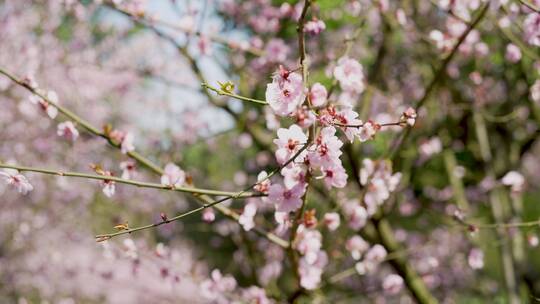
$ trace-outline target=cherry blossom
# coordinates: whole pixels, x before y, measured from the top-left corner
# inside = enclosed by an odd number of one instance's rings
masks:
[[[403,112],[403,113],[401,117],[401,121],[403,121],[409,125],[410,126],[414,126],[417,116],[416,110],[414,108],[410,107]]]
[[[287,116],[291,114],[303,103],[305,96],[302,76],[297,73],[288,71],[281,67],[280,69],[273,77],[272,83],[268,84],[266,90],[266,100],[277,115],[283,116]]]
[[[310,161],[310,165],[314,166],[318,166],[329,167],[342,165],[339,159],[342,153],[340,149],[343,145],[343,142],[335,135],[336,131],[334,127],[324,127],[319,134],[316,139],[316,147],[314,151],[310,151],[308,157]]]
[[[391,295],[394,295],[400,292],[403,287],[404,283],[404,281],[402,277],[396,274],[391,274],[387,276],[386,276],[384,280],[382,285],[385,292]]]
[[[59,124],[58,123],[57,130],[57,135],[62,137],[68,140],[73,142],[78,138],[79,134],[78,130],[76,129],[74,124],[70,121],[66,121]]]
[[[289,212],[297,210],[302,204],[302,197],[305,191],[305,185],[299,184],[290,189],[285,188],[282,184],[274,184],[270,186],[268,198],[270,202],[274,203],[277,211],[282,212]]]
[[[306,257],[302,257],[299,262],[300,285],[304,288],[308,290],[312,290],[318,287],[321,281],[321,277],[323,272],[323,268],[327,265],[328,261],[328,255],[323,251],[319,251],[316,259],[313,263],[309,263],[306,259]]]
[[[5,169],[2,171],[0,171],[0,176],[4,181],[8,185],[16,189],[21,194],[25,195],[34,189],[25,176],[19,173],[15,170],[9,169]]]
[[[478,248],[473,248],[469,253],[467,260],[469,265],[472,269],[482,269],[484,266],[484,254],[482,250]]]
[[[326,29],[326,27],[325,23],[321,20],[313,20],[306,22],[306,23],[304,27],[304,31],[313,35],[317,35],[319,34]]]
[[[55,106],[50,104],[49,101],[46,100],[36,95],[31,95],[30,94],[29,99],[32,104],[36,104],[39,105],[42,110],[46,112],[46,113],[51,119],[55,119],[58,114],[58,110]],[[52,102],[56,104],[58,103],[58,96],[55,91],[51,91],[47,92],[46,97]]]
[[[216,217],[215,214],[214,210],[211,208],[207,208],[203,210],[202,214],[202,218],[204,222],[210,223],[214,221]]]
[[[283,177],[283,182],[285,186],[287,189],[291,189],[297,185],[302,186],[300,185],[305,185],[306,181],[306,177],[307,171],[305,166],[298,165],[296,166],[288,167],[284,167],[280,172]]]
[[[531,100],[540,105],[540,79],[538,80],[536,80],[530,89],[530,94]]]
[[[364,159],[362,168],[360,171],[360,183],[367,186],[367,192],[365,195],[364,200],[368,208],[369,213],[372,214],[376,211],[376,207],[380,205],[389,198],[391,192],[395,190],[401,179],[401,173],[392,174],[390,163],[382,161],[375,162],[370,159]]]
[[[506,50],[505,57],[509,62],[514,63],[518,62],[521,59],[522,55],[520,48],[514,44],[511,43],[506,46]]]
[[[264,289],[256,286],[252,286],[242,291],[242,299],[247,303],[266,304],[270,304],[274,302],[268,298]]]
[[[540,46],[540,14],[536,13],[537,12],[533,12],[529,14],[528,14],[523,24],[524,33],[524,37],[526,41],[530,44],[534,46]]]
[[[295,125],[291,125],[288,129],[280,128],[277,132],[278,138],[273,140],[274,144],[276,144],[278,148],[275,153],[276,158],[279,164],[283,164],[292,158],[301,148],[307,141],[307,137],[299,126]],[[298,155],[297,160],[301,161],[303,157]]]
[[[522,174],[516,171],[511,171],[507,173],[506,173],[501,180],[502,184],[506,186],[510,186],[513,193],[514,192],[522,192],[525,184],[525,179]]]
[[[327,112],[330,117],[330,121],[331,123],[335,122],[339,123],[339,127],[345,134],[347,138],[350,142],[354,141],[355,136],[359,136],[358,135],[360,131],[358,127],[364,123],[361,120],[357,119],[358,113],[354,111],[350,107],[346,107],[340,111],[336,111],[330,108],[329,108]]]
[[[123,245],[122,247],[124,256],[133,260],[136,260],[138,257],[138,251],[137,247],[135,243],[131,238],[128,238],[123,241]]]
[[[324,166],[321,170],[323,174],[322,178],[327,188],[330,189],[331,187],[342,188],[346,186],[347,182],[348,175],[347,175],[345,170],[340,162],[339,164],[334,164],[330,166]]]
[[[356,260],[359,260],[362,256],[369,248],[369,244],[361,237],[357,235],[354,236],[347,240],[346,245],[346,249],[350,252],[352,257]]]
[[[338,213],[334,212],[329,212],[331,213],[327,213],[324,215],[324,219],[323,221],[326,227],[331,231],[335,231],[340,225],[340,217]]]
[[[101,181],[102,188],[102,192],[108,197],[110,197],[114,196],[116,188],[115,183],[116,185],[115,181],[109,180],[105,180]],[[103,171],[103,175],[106,176],[112,176],[112,173],[109,171]]]
[[[359,202],[351,201],[343,204],[343,211],[345,215],[348,226],[352,229],[356,230],[360,229],[366,225],[368,217],[368,213],[366,209],[357,203]]]
[[[238,220],[240,224],[241,224],[245,231],[248,231],[252,229],[255,225],[254,221],[254,217],[257,211],[257,206],[256,202],[252,201],[251,201],[245,205],[244,208],[243,212],[240,216]]]
[[[359,274],[364,275],[362,274],[372,273],[378,266],[387,256],[387,251],[383,246],[379,244],[375,244],[374,246],[370,248],[364,256],[363,260],[359,262],[355,265],[355,268]]]
[[[307,228],[302,224],[298,226],[294,247],[299,253],[303,255],[307,263],[312,264],[317,260],[318,254],[322,246],[322,236],[320,232],[316,230]]]
[[[258,174],[257,179],[257,183],[254,187],[254,190],[267,194],[271,183],[269,179],[267,179],[268,174],[266,171],[262,171]]]
[[[200,284],[200,287],[204,297],[210,300],[218,302],[227,302],[225,297],[227,293],[233,291],[236,287],[237,283],[235,279],[229,275],[223,276],[219,269],[214,269],[211,273],[211,277]]]
[[[316,84],[313,84],[309,93],[309,96],[311,104],[316,107],[321,107],[327,104],[327,96],[328,94],[326,89],[323,85],[319,83],[314,83]]]
[[[333,73],[334,77],[338,80],[340,85],[343,90],[348,91],[352,91],[358,93],[362,93],[365,87],[364,80],[364,74],[362,65],[357,61],[353,59],[347,57],[343,57],[338,60],[337,65]]]
[[[165,167],[164,169],[164,173],[161,177],[161,184],[173,187],[179,187],[184,185],[186,179],[186,175],[184,171],[179,168],[179,167],[172,163],[168,163]]]
[[[303,128],[307,128],[311,126],[316,121],[316,117],[314,113],[306,106],[305,105],[298,108],[293,115],[295,118],[296,122],[299,126]]]
[[[122,171],[122,175],[120,176],[124,179],[132,179],[135,173],[136,165],[136,163],[132,160],[128,160],[120,163],[120,168]]]
[[[377,124],[372,122],[372,121],[368,121],[362,125],[359,129],[357,136],[360,141],[360,142],[364,142],[368,140],[373,139],[376,134],[380,128],[381,127]]]

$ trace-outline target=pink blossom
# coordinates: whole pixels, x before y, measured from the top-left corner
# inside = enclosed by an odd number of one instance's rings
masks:
[[[373,139],[376,134],[380,128],[381,127],[377,124],[372,122],[372,121],[368,121],[362,125],[359,129],[359,131],[357,134],[357,136],[360,141],[360,142],[364,142],[368,140]]]
[[[6,184],[16,189],[20,193],[24,195],[33,190],[33,186],[29,182],[26,177],[21,174],[16,170],[10,169],[5,169],[2,171],[0,171],[0,178],[2,178]]]
[[[332,166],[326,166],[321,169],[323,173],[323,179],[326,186],[329,190],[332,187],[341,188],[345,187],[347,182],[348,175],[343,167],[341,163],[330,165]]]
[[[327,92],[326,88],[321,84],[317,82],[317,83],[313,84],[310,91],[309,95],[311,104],[316,107],[320,107],[324,106],[327,102],[328,93]]]
[[[537,12],[533,12],[528,14],[523,24],[524,36],[525,40],[530,44],[534,46],[540,46],[540,14],[536,13]]]
[[[273,81],[267,85],[266,94],[266,100],[274,112],[278,115],[283,116],[287,116],[293,113],[303,102],[305,98],[302,76],[297,73],[287,71],[280,67],[280,71],[273,76]]]
[[[302,130],[298,125],[291,125],[288,129],[280,128],[277,132],[278,138],[273,141],[277,146],[278,148],[275,153],[276,159],[278,163],[282,165],[292,158],[296,153],[300,150],[301,146],[307,142],[307,137]],[[303,158],[300,154],[296,160],[300,160]]]
[[[324,127],[320,133],[317,137],[315,141],[316,146],[314,151],[310,151],[308,155],[311,166],[320,166],[329,167],[341,165],[341,161],[339,159],[342,153],[340,149],[344,143],[335,135],[336,131],[335,127],[329,127]]]
[[[403,113],[400,119],[401,121],[406,123],[410,126],[414,126],[417,116],[416,110],[414,108],[410,107],[403,112]]]
[[[121,147],[121,151],[124,155],[125,154],[134,150],[135,149],[133,145],[133,137],[132,133],[127,132],[125,135],[122,139],[121,144],[120,142]]]
[[[208,279],[203,281],[200,286],[202,293],[204,297],[210,300],[216,300],[217,302],[221,302],[226,301],[225,294],[232,291],[236,288],[237,284],[236,280],[230,275],[224,276],[221,273],[218,269],[214,269],[211,273],[211,277]]]
[[[482,250],[478,248],[473,248],[469,253],[468,258],[468,262],[469,266],[473,269],[482,269],[484,266],[484,254]]]
[[[215,213],[213,209],[211,208],[205,208],[202,213],[202,217],[203,221],[207,222],[208,223],[213,222],[215,219]]]
[[[301,223],[298,227],[295,240],[293,246],[299,253],[303,255],[307,263],[312,264],[317,260],[318,254],[322,246],[322,236],[320,232],[316,230],[307,228]]]
[[[297,109],[293,115],[296,119],[296,123],[303,128],[307,128],[311,126],[316,120],[316,116],[315,115],[307,106],[303,105]]]
[[[124,179],[132,179],[133,176],[135,172],[136,165],[135,161],[131,160],[127,160],[120,163],[120,168],[122,171],[122,175],[120,176]]]
[[[283,233],[287,231],[292,225],[288,212],[284,212],[276,211],[274,214],[274,218],[278,226],[275,230],[279,233]]]
[[[350,252],[352,257],[356,260],[359,260],[364,253],[369,249],[369,244],[361,237],[357,235],[354,236],[347,240],[346,245],[346,249]]]
[[[58,95],[53,91],[48,91],[46,95],[46,96],[49,101],[45,100],[40,97],[36,95],[30,95],[29,99],[31,103],[39,105],[42,110],[46,112],[48,116],[52,119],[56,118],[57,114],[58,114],[58,110],[54,104],[58,104]],[[49,102],[50,100],[53,104],[52,106]]]
[[[525,184],[525,179],[522,174],[516,171],[511,171],[506,174],[505,174],[501,180],[502,184],[506,186],[510,186],[513,193],[514,192],[522,192]]]
[[[280,184],[274,184],[270,186],[268,199],[276,205],[276,210],[279,212],[289,212],[297,210],[302,204],[302,197],[305,191],[305,186],[300,184],[299,184],[290,189],[286,188]]]
[[[514,63],[518,62],[521,59],[522,55],[520,48],[514,44],[511,43],[506,46],[506,50],[505,57],[509,62]]]
[[[68,140],[73,142],[78,138],[79,134],[78,130],[77,130],[74,125],[72,121],[67,121],[59,124],[58,123],[57,130],[57,135],[62,137]]]
[[[333,73],[334,77],[338,80],[342,89],[346,91],[352,91],[358,93],[362,93],[365,87],[364,82],[364,77],[363,68],[361,64],[357,61],[353,59],[346,57],[341,57],[338,61]]]
[[[306,175],[307,171],[305,166],[297,165],[296,166],[286,167],[284,167],[281,171],[282,176],[284,177],[283,182],[286,188],[291,190],[294,186],[299,185],[305,185],[306,181]]]
[[[382,204],[385,200],[389,198],[391,192],[395,190],[401,179],[401,175],[399,172],[392,175],[391,167],[391,163],[383,161],[375,162],[367,158],[363,160],[363,166],[360,172],[360,181],[362,185],[367,185],[367,191],[364,198],[366,205],[374,207]],[[369,210],[371,215],[376,210]]]
[[[357,203],[359,202],[351,201],[344,204],[343,209],[347,221],[350,228],[356,230],[360,229],[366,225],[368,217],[368,213],[366,209]]]
[[[164,169],[164,173],[161,177],[161,184],[169,186],[174,186],[178,187],[182,186],[185,182],[185,180],[186,176],[184,171],[179,168],[179,167],[172,163],[168,163],[165,167]]]
[[[530,94],[531,100],[535,102],[538,105],[540,105],[540,79],[538,80],[536,80],[530,89]]]
[[[300,285],[304,288],[308,290],[312,290],[316,288],[320,284],[321,278],[323,272],[323,268],[327,265],[328,261],[328,255],[323,251],[318,251],[316,260],[312,263],[308,263],[306,257],[302,257],[299,262]]]
[[[126,257],[134,260],[138,258],[138,251],[135,242],[130,238],[128,238],[123,241],[123,247],[122,245],[123,252]]]
[[[439,137],[434,137],[430,139],[423,142],[422,143],[419,147],[419,151],[421,155],[425,158],[429,158],[434,155],[440,153],[442,150],[442,143]]]
[[[527,241],[529,245],[529,246],[533,247],[537,247],[538,246],[540,242],[538,236],[535,234],[531,234],[527,236]]]
[[[104,180],[106,181],[102,181],[102,185],[103,189],[102,190],[104,194],[108,197],[112,197],[115,193],[115,182],[110,180]]]
[[[365,255],[363,262],[366,270],[368,272],[375,270],[380,263],[383,262],[387,255],[387,251],[386,250],[383,246],[379,244],[375,244],[374,246],[369,249]]]
[[[274,302],[272,301],[267,297],[265,289],[256,286],[252,286],[242,291],[242,299],[246,302],[244,303],[266,304],[270,304]]]
[[[383,290],[388,294],[390,295],[394,295],[400,292],[403,287],[404,283],[404,281],[402,277],[396,274],[390,274],[384,278],[382,286],[383,286]]]
[[[340,225],[340,217],[338,213],[334,212],[329,212],[331,213],[327,213],[324,215],[324,219],[323,221],[326,227],[331,231],[335,231]]]
[[[326,27],[325,23],[321,20],[313,20],[306,22],[304,28],[304,32],[306,32],[313,35],[317,35],[319,34],[326,29]]]
[[[253,187],[254,189],[255,190],[265,194],[267,194],[270,186],[271,185],[270,180],[266,177],[268,177],[268,173],[266,171],[262,171],[258,174],[257,179],[257,184]]]
[[[322,114],[322,123],[324,124],[329,123],[327,124],[337,123],[340,129],[344,132],[346,137],[351,143],[354,141],[354,137],[358,135],[359,131],[358,127],[364,123],[357,118],[359,114],[348,107],[346,107],[340,111],[336,111],[332,108],[327,108]]]
[[[245,231],[248,231],[252,229],[255,225],[254,221],[254,217],[256,214],[257,210],[257,206],[255,202],[251,201],[251,202],[247,203],[244,207],[243,213],[239,216],[238,222],[241,224]]]
[[[121,151],[124,155],[125,154],[134,150],[135,149],[133,145],[133,136],[131,133],[118,130],[114,130],[109,133],[109,137],[120,144]]]

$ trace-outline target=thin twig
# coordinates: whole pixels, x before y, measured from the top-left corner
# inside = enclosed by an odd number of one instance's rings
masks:
[[[258,104],[263,105],[268,105],[267,101],[255,99],[243,96],[233,93],[227,92],[223,90],[214,87],[205,82],[204,82],[200,85],[204,88],[213,91],[219,95],[222,95],[232,97],[241,100]]]
[[[217,196],[234,196],[238,198],[242,198],[266,196],[265,194],[251,193],[244,193],[238,196],[239,192],[222,191],[218,190],[207,189],[188,187],[181,187],[177,186],[131,180],[113,176],[109,176],[76,172],[71,172],[65,171],[31,167],[26,166],[12,165],[0,163],[0,168],[15,169],[22,172],[33,172],[51,175],[82,178],[107,181],[112,181],[123,184],[131,185],[143,188],[149,188],[172,191],[196,194],[203,194]]]
[[[73,121],[80,125],[90,133],[92,134],[106,139],[111,146],[119,149],[120,145],[112,140],[104,133],[99,130],[88,122],[66,108],[54,103],[34,88],[24,81],[20,80],[4,69],[0,68],[0,74],[3,74],[15,83],[25,88],[34,94],[47,101],[52,106],[56,107],[60,112]],[[135,151],[129,151],[127,155],[155,173],[159,175],[164,175],[164,170],[145,157]],[[270,241],[284,248],[289,248],[289,243],[273,233],[269,232],[257,227],[254,227],[253,231],[266,238]],[[225,206],[219,205],[215,205],[216,209],[226,216],[235,221],[239,219],[239,214]],[[211,198],[204,194],[191,194],[196,198],[200,200],[203,204],[210,204],[214,202]]]
[[[227,200],[232,199],[236,199],[241,197],[250,190],[254,187],[265,181],[266,181],[282,169],[287,166],[295,160],[298,156],[304,152],[304,151],[308,146],[307,144],[302,146],[303,147],[281,166],[273,171],[264,178],[249,186],[240,192],[229,195],[221,199],[208,203],[206,203],[199,207],[186,212],[169,219],[163,219],[163,221],[156,223],[127,229],[114,233],[98,235],[95,237],[97,241],[102,241],[107,240],[116,236],[127,234],[156,227],[165,224],[175,221],[179,220],[189,215],[194,214],[203,210],[217,205]]]

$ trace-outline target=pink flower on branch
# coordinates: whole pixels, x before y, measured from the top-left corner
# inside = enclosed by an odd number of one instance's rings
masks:
[[[266,101],[275,113],[280,116],[287,116],[291,114],[303,103],[305,96],[302,77],[300,74],[289,71],[280,66],[280,70],[274,74],[272,83],[268,84],[266,90]]]
[[[72,121],[67,121],[62,123],[58,124],[57,131],[57,135],[66,139],[73,142],[79,137],[79,133]]]
[[[302,129],[297,125],[291,125],[288,129],[280,128],[277,132],[278,138],[273,141],[277,146],[278,148],[275,153],[276,158],[278,163],[282,165],[292,158],[299,151],[303,145],[307,143],[307,137],[304,133]],[[296,159],[298,161],[303,161],[303,155],[299,155]]]
[[[305,185],[299,184],[290,189],[285,188],[282,184],[273,184],[269,190],[269,194],[268,198],[270,202],[275,203],[277,212],[289,212],[294,211],[301,207],[302,203],[302,197],[305,192]]]
[[[58,114],[58,110],[54,104],[58,104],[58,95],[53,91],[48,91],[45,95],[46,99],[48,100],[43,99],[39,96],[35,95],[30,95],[29,99],[32,104],[36,104],[39,105],[42,110],[52,119],[56,118]],[[51,106],[51,102],[53,103]]]
[[[184,171],[180,169],[181,168],[172,163],[168,163],[165,167],[164,169],[164,173],[161,177],[161,184],[173,187],[178,187],[183,186],[186,180],[186,175]]]
[[[16,189],[20,193],[24,195],[33,190],[33,186],[29,182],[25,176],[21,174],[16,170],[10,169],[5,169],[2,171],[0,171],[0,178],[2,178],[6,184]]]

